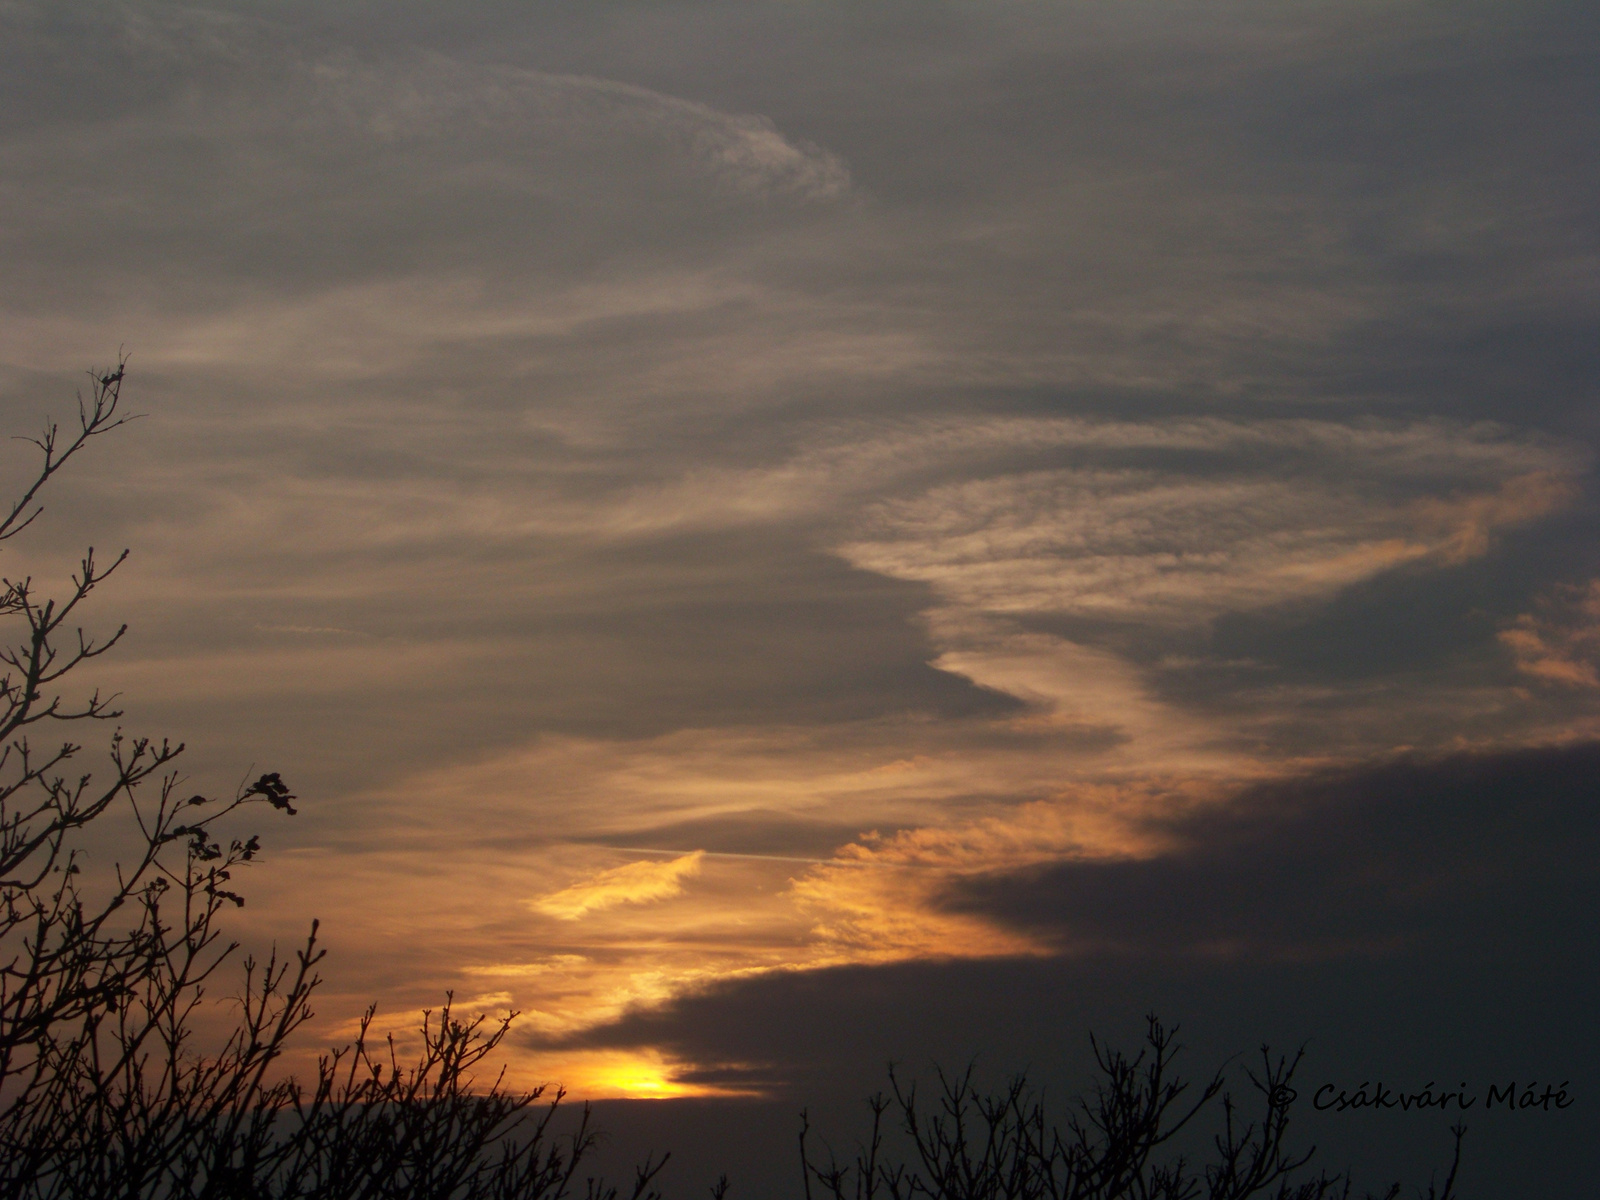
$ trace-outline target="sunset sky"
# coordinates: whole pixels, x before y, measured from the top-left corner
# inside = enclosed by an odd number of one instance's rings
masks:
[[[580,1098],[678,1099],[634,1120],[716,1130],[741,1196],[788,1195],[790,1160],[740,1189],[740,1152],[790,1154],[798,1105],[837,1106],[839,1141],[888,1060],[1033,1071],[1070,1092],[1095,1029],[1128,1041],[1152,1006],[1191,1034],[1197,1073],[1237,1051],[1311,1040],[1308,1081],[1570,1079],[1590,1123],[1599,1094],[1600,819],[1600,5],[1389,0],[705,0],[264,0],[206,5],[0,1],[0,433],[30,434],[125,347],[127,403],[148,416],[89,450],[0,569],[59,583],[86,545],[132,552],[90,618],[131,632],[93,682],[123,693],[127,729],[183,740],[194,786],[227,793],[250,771],[280,770],[303,800],[298,817],[258,816],[266,848],[234,926],[254,944],[295,942],[318,916],[331,952],[307,1052],[347,1037],[369,1001],[400,1030],[450,992],[469,1011],[515,1011],[511,1077],[562,1080]],[[1574,1120],[1481,1121],[1467,1142],[1480,1181],[1577,1169]],[[1448,1157],[1447,1118],[1306,1117],[1324,1144]],[[8,441],[0,465],[17,479],[27,447]]]

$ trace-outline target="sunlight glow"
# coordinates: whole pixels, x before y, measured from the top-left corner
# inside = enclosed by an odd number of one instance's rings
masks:
[[[654,1051],[598,1051],[581,1054],[557,1063],[542,1063],[541,1067],[561,1079],[573,1099],[581,1100],[628,1099],[644,1100],[741,1095],[753,1094],[747,1090],[727,1089],[681,1081],[674,1076],[692,1065],[670,1061]]]

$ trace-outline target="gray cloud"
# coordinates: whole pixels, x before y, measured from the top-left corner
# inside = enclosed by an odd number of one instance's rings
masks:
[[[1387,766],[1263,786],[1245,794],[1223,811],[1183,819],[1168,830],[1179,846],[1172,854],[1134,862],[1060,864],[1018,876],[971,880],[951,902],[1054,928],[1068,945],[1118,952],[1275,959],[1460,954],[1471,957],[1514,951],[1535,928],[1553,955],[1563,952],[1554,944],[1577,934],[1573,922],[1600,882],[1593,851],[1599,837],[1593,802],[1597,749],[1589,746]]]

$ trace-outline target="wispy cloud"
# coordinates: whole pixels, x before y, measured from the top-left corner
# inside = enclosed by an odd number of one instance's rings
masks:
[[[1537,611],[1521,614],[1498,634],[1499,640],[1512,653],[1517,670],[1544,683],[1577,688],[1600,688],[1600,579],[1581,587],[1567,586],[1546,595]]]
[[[640,861],[603,871],[596,875],[528,902],[536,911],[565,920],[575,920],[593,912],[624,904],[647,904],[675,897],[683,892],[685,879],[700,874],[704,853],[697,851],[666,862]]]
[[[1383,571],[1423,559],[1447,564],[1484,554],[1495,531],[1539,519],[1576,498],[1572,480],[1584,461],[1570,449],[1479,426],[1425,425],[1383,428],[1315,422],[1212,422],[1139,425],[1042,422],[995,430],[999,438],[969,446],[976,456],[1002,449],[1087,458],[1080,466],[1005,471],[968,460],[981,475],[868,507],[862,535],[840,548],[857,565],[933,584],[953,605],[991,613],[1062,613],[1181,624],[1204,623],[1220,614],[1322,598]],[[1116,454],[1185,451],[1207,456],[1188,469],[1176,464],[1113,467],[1104,461]]]

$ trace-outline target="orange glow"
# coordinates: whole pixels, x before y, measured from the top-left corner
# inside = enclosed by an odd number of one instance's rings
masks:
[[[553,1076],[561,1079],[571,1098],[578,1100],[627,1099],[646,1100],[755,1094],[747,1090],[733,1090],[680,1081],[675,1074],[688,1068],[689,1064],[674,1062],[653,1051],[592,1051],[543,1064]]]

